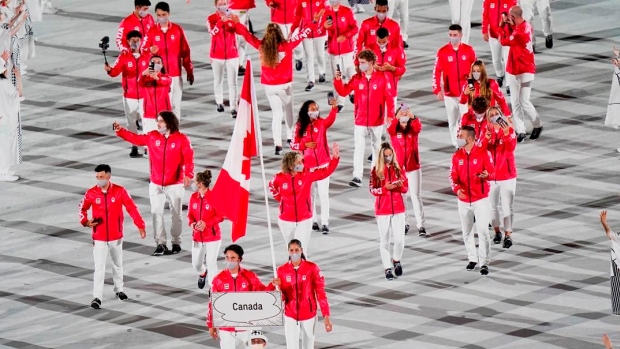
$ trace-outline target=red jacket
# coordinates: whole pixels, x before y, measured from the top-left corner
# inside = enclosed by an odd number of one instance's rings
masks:
[[[227,21],[225,22],[221,20],[222,17],[218,11],[207,17],[207,28],[211,37],[211,44],[209,57],[212,59],[216,59],[225,60],[237,58],[239,57],[237,46],[237,41],[235,31],[235,24],[231,21]]]
[[[187,215],[188,219],[188,224],[193,230],[193,241],[198,242],[211,242],[221,240],[221,231],[219,225],[224,219],[209,203],[210,191],[207,191],[204,196],[201,196],[199,192],[192,193],[189,202]],[[201,231],[194,228],[194,224],[202,220],[206,225],[205,230]]]
[[[316,120],[308,125],[301,138],[299,135],[299,130],[300,126],[299,122],[296,124],[294,132],[294,139],[291,145],[291,149],[302,152],[304,156],[304,164],[310,169],[319,167],[328,164],[331,159],[329,144],[327,138],[327,129],[332,126],[336,119],[337,112],[337,108],[332,108],[327,118],[324,119],[320,117]],[[305,144],[309,142],[316,142],[316,146],[314,149],[306,148]]]
[[[345,96],[355,91],[354,107],[355,125],[360,126],[369,127],[380,126],[384,125],[385,113],[390,116],[394,115],[394,99],[393,88],[389,80],[383,72],[373,71],[370,80],[368,80],[365,73],[358,73],[352,77],[348,83],[344,84],[342,79],[334,79],[334,85],[335,89],[340,96]]]
[[[328,35],[327,46],[328,44],[327,52],[332,55],[340,55],[350,53],[355,51],[355,42],[353,39],[358,32],[358,26],[353,11],[348,7],[340,5],[338,11],[334,11],[329,5],[323,15],[327,20],[327,16],[331,16],[332,20],[332,26],[327,31]],[[337,41],[338,36],[346,36],[345,40],[339,43]]]
[[[162,111],[168,111],[172,110],[169,94],[172,82],[171,78],[166,74],[159,73],[159,80],[155,80],[149,76],[144,76],[140,73],[138,81],[139,85],[142,89],[143,103],[143,118],[156,119],[157,115]]]
[[[408,182],[405,171],[401,170],[400,176],[397,175],[394,166],[384,165],[383,179],[378,177],[376,171],[376,167],[373,167],[371,171],[369,188],[372,195],[376,196],[375,205],[375,215],[393,215],[406,212],[404,195],[408,190]],[[399,180],[403,183],[402,187],[397,187],[389,191],[385,186],[389,183],[392,183]]]
[[[491,98],[489,102],[489,107],[498,106],[501,108],[502,112],[505,116],[511,116],[511,111],[509,107],[499,86],[495,80],[490,79],[488,80],[491,93]],[[464,84],[462,92],[460,98],[460,104],[468,104],[470,100],[470,95],[468,94],[469,88],[468,84]],[[475,89],[472,100],[473,102],[473,98],[480,96],[480,88],[481,86],[480,81],[475,81],[474,84]]]
[[[142,34],[143,38],[148,32],[155,24],[154,20],[151,14],[147,14],[144,18],[141,18],[134,13],[132,13],[120,22],[119,28],[117,32],[116,43],[118,48],[121,52],[131,52],[131,49],[127,45],[127,41],[126,37],[128,33],[134,30],[138,31]]]
[[[390,45],[397,47],[403,47],[403,42],[399,23],[390,18],[386,18],[383,22],[380,23],[376,15],[364,20],[361,25],[357,39],[357,53],[361,52],[364,48],[368,48],[372,44],[376,43],[376,32],[379,28],[384,27],[389,30]]]
[[[509,127],[509,134],[505,135],[502,129],[499,129],[498,132],[491,131],[491,138],[487,143],[487,149],[491,155],[495,166],[495,181],[502,181],[517,178],[517,169],[515,163],[514,151],[515,151],[517,142],[514,129]]]
[[[188,76],[193,75],[193,66],[190,55],[190,47],[185,35],[183,28],[177,24],[170,22],[166,33],[163,32],[159,23],[151,28],[143,41],[143,48],[147,50],[156,45],[159,49],[156,55],[161,56],[167,73],[172,77],[178,77],[182,75],[181,66],[184,67]]]
[[[167,137],[161,134],[157,131],[152,131],[146,134],[139,135],[122,128],[116,133],[119,137],[137,146],[147,146],[148,150],[150,166],[150,181],[156,185],[161,186],[166,186],[183,183],[184,177],[189,177],[190,179],[194,177],[194,153],[189,138],[184,134],[180,132],[176,132],[171,134]]]
[[[99,241],[114,241],[123,238],[123,220],[124,222],[123,205],[138,229],[145,229],[145,223],[139,212],[139,211],[133,200],[124,187],[114,184],[110,182],[107,193],[104,193],[100,187],[95,186],[87,190],[79,206],[80,223],[85,227],[88,221],[88,211],[92,206],[92,219],[101,218],[102,222],[92,228],[92,239]]]
[[[256,7],[255,0],[232,0],[228,2],[228,8],[232,10],[243,10],[248,11],[246,10],[252,9]]]
[[[144,70],[148,69],[150,59],[150,55],[145,52],[141,54],[139,58],[135,58],[131,52],[127,51],[119,55],[111,70],[107,74],[112,77],[116,77],[122,73],[122,79],[123,97],[130,99],[140,99],[144,97],[144,93],[138,82],[139,78]]]
[[[489,180],[493,180],[495,171],[492,158],[486,147],[480,144],[475,144],[470,153],[466,152],[465,148],[461,148],[455,152],[452,158],[450,173],[450,181],[453,192],[458,195],[458,190],[463,189],[466,197],[462,202],[472,203],[489,196]],[[488,179],[483,179],[476,176],[485,170],[488,172]]]
[[[461,124],[459,130],[464,126],[469,126],[474,127],[476,134],[476,142],[486,147],[487,141],[486,134],[489,129],[490,125],[485,114],[481,122],[476,121],[476,116],[472,108],[469,108],[467,113],[463,114],[461,120]]]
[[[405,172],[410,172],[420,169],[421,164],[419,159],[418,136],[422,129],[422,125],[420,119],[416,117],[415,119],[409,121],[409,128],[406,132],[401,129],[397,130],[399,123],[399,117],[394,117],[388,127],[386,132],[390,135],[392,145],[396,154],[396,159],[398,163]]]
[[[269,187],[274,199],[279,202],[279,219],[289,222],[300,222],[312,218],[313,212],[312,197],[311,192],[313,182],[327,178],[332,174],[336,168],[339,162],[339,158],[332,158],[329,163],[328,167],[317,169],[311,172],[307,169],[293,177],[289,174],[280,172],[275,175],[273,179],[269,182]]]
[[[271,17],[271,22],[279,24],[289,24],[293,23],[294,18],[295,14],[295,10],[297,6],[297,0],[265,0],[266,5],[270,9]],[[268,5],[273,4],[274,6],[273,8]]]
[[[273,68],[262,65],[261,68],[261,84],[268,85],[280,85],[292,82],[293,78],[293,51],[303,40],[309,36],[312,31],[312,28],[306,28],[295,36],[291,37],[290,41],[281,43],[278,49],[280,57],[279,63]],[[236,33],[243,36],[248,43],[256,49],[260,51],[260,47],[262,44],[262,40],[251,34],[243,24],[237,22],[236,29]]]
[[[532,26],[525,20],[521,25],[511,28],[507,25],[500,29],[500,43],[504,46],[509,46],[510,48],[506,68],[506,72],[512,75],[518,75],[526,73],[534,74],[536,72],[536,68],[532,43],[531,38]]]
[[[317,308],[320,307],[323,317],[330,316],[330,310],[325,289],[325,281],[321,271],[315,263],[303,259],[296,270],[290,261],[281,266],[277,270],[277,275],[281,282],[280,288],[283,298],[285,304],[284,315],[298,321],[302,321],[314,318],[317,314]]]
[[[504,12],[509,13],[510,8],[517,5],[517,0],[483,0],[482,21],[482,34],[488,34],[490,37],[498,39],[499,35],[498,29],[502,18],[502,13]]]
[[[458,50],[454,50],[453,45],[449,43],[438,50],[433,73],[433,79],[432,86],[434,94],[438,94],[441,90],[441,82],[443,78],[443,87],[444,95],[448,97],[460,97],[463,86],[467,84],[467,81],[472,64],[476,61],[476,54],[473,48],[467,44],[461,43]]]
[[[388,44],[384,53],[376,42],[369,45],[367,48],[372,50],[377,56],[377,65],[381,65],[388,63],[395,67],[395,71],[385,71],[383,72],[391,83],[394,96],[397,96],[398,86],[399,81],[406,71],[406,56],[402,47]],[[355,66],[359,65],[357,57],[355,60]]]
[[[222,270],[213,280],[211,288],[212,292],[240,292],[263,291],[271,291],[276,288],[270,283],[269,285],[265,286],[254,272],[240,267],[239,272],[236,278],[233,277],[229,269]],[[210,301],[207,312],[207,328],[213,328],[212,308],[212,304]],[[219,328],[219,330],[228,331],[235,331],[235,327],[231,328]],[[237,331],[244,331],[242,328]]]
[[[291,32],[294,32],[297,28],[304,29],[311,27],[312,29],[312,23],[314,19],[314,15],[322,10],[328,10],[328,1],[322,0],[298,0],[294,15],[294,19],[292,23]],[[327,30],[323,27],[326,20],[326,15],[323,15],[320,19],[318,24],[309,36],[309,38],[318,38],[327,35]]]

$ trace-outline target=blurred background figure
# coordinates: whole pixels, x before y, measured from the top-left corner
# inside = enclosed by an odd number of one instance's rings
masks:
[[[614,57],[612,60],[614,67],[614,75],[613,73],[611,88],[606,117],[605,122],[605,126],[609,126],[618,129],[620,126],[620,51],[614,47]],[[620,153],[620,147],[616,149]]]

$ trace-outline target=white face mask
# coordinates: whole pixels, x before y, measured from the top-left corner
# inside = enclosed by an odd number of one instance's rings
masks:
[[[158,128],[157,131],[161,134],[163,135],[167,133],[168,129],[165,127],[161,127],[163,128]]]
[[[408,122],[410,118],[406,116],[402,116],[404,117],[400,117],[399,121],[401,122],[399,123],[406,123]]]
[[[319,116],[319,111],[309,111],[308,114],[311,119],[316,120]]]
[[[104,179],[100,180],[97,180],[97,186],[101,188],[105,187],[108,183],[108,180]]]
[[[142,18],[146,17],[148,14],[148,10],[140,10],[139,12],[139,16]]]
[[[449,37],[449,39],[452,45],[458,45],[460,43],[461,39],[462,38],[456,37]]]
[[[217,6],[217,10],[222,14],[225,14],[227,12],[228,8],[227,4],[222,6]]]
[[[140,46],[140,42],[132,42],[130,45],[131,49],[133,50],[137,50]]]
[[[360,63],[359,66],[360,71],[365,72],[367,72],[369,68],[369,64],[367,63]]]
[[[157,23],[160,23],[158,24],[163,25],[167,23],[168,21],[168,17],[158,17],[157,19]]]
[[[467,142],[466,141],[466,140],[461,138],[457,138],[456,141],[458,149],[459,148],[461,148],[465,146]]]
[[[384,160],[386,164],[389,163],[391,163],[393,159],[393,156],[391,155],[389,156],[384,156]]]
[[[251,349],[263,349],[264,347],[264,345],[262,344],[256,343],[258,344],[253,344],[251,345]]]
[[[481,74],[480,72],[474,72],[473,71],[472,76],[475,80],[480,80]]]
[[[290,255],[291,261],[296,262],[298,262],[301,258],[301,253],[296,253],[298,254],[292,254]]]
[[[340,0],[329,0],[330,5],[332,6],[336,6],[340,5]]]
[[[229,270],[233,270],[239,266],[239,262],[227,262],[229,261],[225,262],[226,264],[226,268]]]
[[[304,165],[302,164],[296,164],[294,168],[295,171],[298,172],[303,172],[304,168]]]
[[[376,15],[378,20],[381,21],[385,20],[387,16],[387,14],[385,13],[378,13],[377,11]]]
[[[476,116],[476,120],[477,122],[481,122],[484,119],[485,113],[479,114],[474,112],[475,116]]]
[[[197,192],[199,189],[196,183],[192,182],[194,183],[191,183],[191,191],[193,192]]]
[[[154,71],[156,72],[160,72],[163,67],[163,65],[161,64],[154,64]]]
[[[387,48],[388,43],[383,43],[385,44],[378,44],[379,47],[382,52],[384,52],[388,49]]]

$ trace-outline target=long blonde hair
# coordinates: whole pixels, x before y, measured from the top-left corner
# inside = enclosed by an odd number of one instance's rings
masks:
[[[302,157],[302,154],[294,151],[292,151],[285,154],[282,159],[281,167],[281,171],[286,174],[290,174],[293,170],[295,166],[295,161],[296,163],[297,159]]]
[[[379,180],[383,180],[385,178],[383,173],[385,166],[384,151],[388,149],[392,151],[392,166],[394,167],[397,178],[401,178],[401,168],[396,160],[396,156],[393,147],[387,142],[382,143],[377,155],[375,168],[375,172]]]
[[[266,28],[266,32],[259,50],[260,56],[261,65],[271,68],[275,68],[279,62],[279,44],[287,41],[283,34],[280,28],[277,24],[273,23],[269,23]]]
[[[474,67],[477,66],[480,68],[480,81],[479,79],[480,87],[480,96],[485,98],[490,103],[492,95],[492,91],[490,87],[490,83],[487,74],[485,65],[481,60],[476,60],[472,65],[470,70],[470,74],[473,78]],[[468,101],[468,106],[472,107],[471,105],[474,99],[470,97]]]

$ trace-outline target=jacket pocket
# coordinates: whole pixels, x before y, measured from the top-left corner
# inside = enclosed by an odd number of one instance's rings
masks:
[[[444,90],[445,92],[449,92],[450,90],[449,79],[448,77],[444,77]]]

